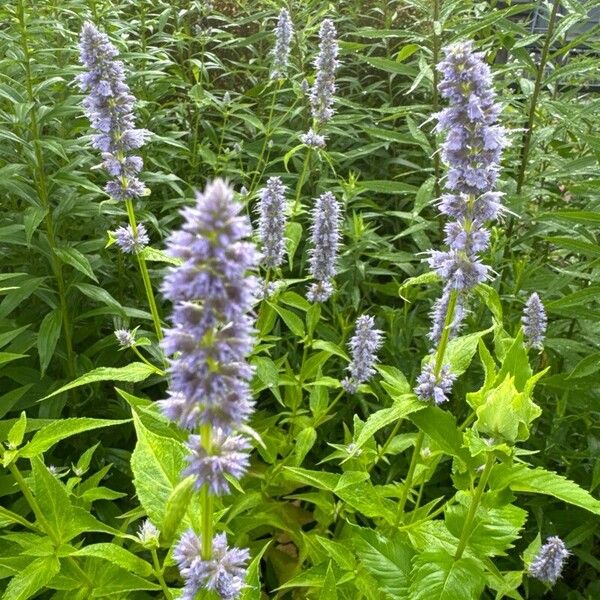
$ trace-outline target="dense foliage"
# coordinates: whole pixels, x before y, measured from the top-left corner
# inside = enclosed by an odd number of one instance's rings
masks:
[[[343,1],[15,0],[0,4],[0,548],[0,588],[3,600],[111,598],[378,599],[440,600],[554,598],[599,598],[600,439],[600,310],[598,28],[590,22],[591,1],[536,3],[454,0]]]

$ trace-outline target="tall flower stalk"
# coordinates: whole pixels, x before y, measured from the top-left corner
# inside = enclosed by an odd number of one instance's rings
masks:
[[[309,92],[309,99],[313,121],[309,131],[301,135],[301,142],[307,146],[307,151],[296,189],[294,208],[294,214],[300,210],[300,197],[302,188],[308,175],[312,150],[324,148],[326,143],[325,137],[321,133],[322,128],[330,121],[334,113],[333,107],[336,89],[335,76],[339,63],[337,58],[339,50],[335,25],[331,19],[325,19],[320,26],[319,35],[320,42],[318,54],[314,61],[316,73],[314,83]]]
[[[124,201],[129,221],[128,232],[132,239],[126,244],[136,255],[157,338],[162,339],[162,327],[147,266],[141,250],[147,241],[146,229],[137,223],[133,201],[148,192],[138,176],[143,167],[142,158],[134,152],[144,144],[147,134],[146,130],[135,128],[134,106],[135,100],[126,82],[124,65],[117,57],[119,53],[106,34],[102,33],[92,23],[86,22],[81,30],[79,47],[81,63],[85,66],[85,72],[78,76],[78,82],[82,91],[88,94],[82,104],[92,126],[97,132],[93,137],[92,145],[101,152],[104,169],[111,178],[104,189],[112,199]],[[125,252],[125,247],[119,244]]]
[[[474,287],[488,278],[489,267],[481,262],[480,254],[488,247],[490,234],[486,226],[487,222],[495,220],[502,211],[501,193],[494,190],[500,167],[501,152],[506,143],[505,131],[497,122],[500,106],[495,100],[490,70],[481,53],[473,51],[472,42],[462,42],[447,47],[444,52],[445,58],[437,65],[442,78],[438,86],[441,96],[449,101],[449,106],[437,114],[437,129],[447,135],[441,147],[443,161],[447,167],[446,192],[438,203],[439,211],[450,219],[445,226],[445,240],[448,250],[430,252],[429,264],[444,282],[444,289],[432,312],[432,326],[429,336],[434,346],[434,359],[425,366],[417,382],[416,392],[419,398],[440,404],[446,401],[451,390],[454,377],[444,359],[448,342],[456,334],[465,315],[468,296]]]
[[[172,327],[166,331],[162,346],[169,360],[169,398],[160,402],[163,414],[189,432],[187,466],[183,474],[193,476],[201,501],[201,531],[187,530],[177,544],[173,554],[185,583],[183,598],[193,599],[201,589],[214,591],[224,600],[237,598],[242,588],[248,551],[228,547],[225,534],[214,534],[213,498],[229,492],[228,478],[240,479],[248,468],[250,443],[241,433],[254,408],[249,385],[253,372],[246,359],[254,344],[253,320],[251,314],[257,290],[257,279],[253,274],[261,257],[248,239],[251,234],[249,218],[241,215],[242,205],[234,200],[232,188],[220,179],[208,184],[204,193],[198,194],[196,206],[186,208],[181,212],[184,222],[182,228],[172,233],[167,243],[169,255],[182,261],[180,265],[171,269],[163,283],[162,292],[173,304]]]

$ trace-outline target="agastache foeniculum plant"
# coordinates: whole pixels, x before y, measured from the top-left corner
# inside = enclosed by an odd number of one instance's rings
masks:
[[[472,42],[461,42],[445,48],[445,57],[437,67],[442,77],[439,86],[440,95],[449,102],[449,106],[436,115],[438,120],[437,129],[447,136],[441,147],[443,161],[447,167],[445,186],[447,191],[438,203],[439,211],[450,219],[445,226],[447,251],[431,250],[429,264],[442,280],[444,288],[432,311],[432,325],[429,337],[433,345],[434,360],[426,364],[417,381],[416,394],[423,400],[433,400],[437,405],[446,402],[455,378],[449,366],[443,362],[447,343],[458,331],[467,313],[466,303],[473,289],[488,278],[489,267],[481,261],[480,255],[489,245],[490,232],[486,227],[486,223],[495,219],[502,213],[501,193],[493,190],[500,168],[501,151],[507,142],[504,128],[496,123],[501,109],[493,89],[491,72],[481,52],[474,52]]]
[[[77,78],[82,91],[89,93],[82,103],[92,126],[99,132],[93,136],[93,145],[102,153],[103,167],[112,178],[106,185],[106,191],[109,196],[117,200],[127,200],[145,195],[145,188],[138,176],[143,166],[142,157],[132,152],[143,145],[148,134],[145,130],[136,128],[134,113],[135,99],[126,82],[124,65],[117,57],[119,53],[106,34],[100,31],[90,22],[84,24],[80,36],[80,59],[86,71]]]
[[[287,73],[291,43],[294,33],[293,25],[288,9],[282,8],[279,14],[275,33],[276,41],[271,53],[272,57],[271,78],[276,79],[284,77]]]
[[[584,10],[564,14],[562,2],[550,2],[544,30],[523,38],[530,4],[433,0],[380,11],[368,0],[186,3],[185,11],[161,2],[0,1],[0,189],[0,574],[1,600],[116,598],[123,600],[482,600],[598,597],[593,517],[600,516],[595,472],[598,312],[595,308],[596,108],[586,74],[600,59],[578,46]],[[505,121],[524,133],[506,143]]]
[[[192,475],[196,489],[200,491],[202,504],[202,531],[187,530],[177,545],[174,554],[185,582],[184,597],[192,600],[201,589],[216,591],[223,600],[237,599],[243,585],[244,567],[249,555],[247,551],[228,547],[224,533],[214,535],[212,497],[229,493],[228,477],[240,479],[248,468],[250,444],[246,436],[237,433],[246,425],[254,406],[249,384],[253,371],[246,359],[254,345],[252,309],[257,289],[256,269],[261,256],[248,238],[252,234],[249,219],[241,215],[242,205],[234,200],[232,188],[222,180],[215,180],[197,195],[196,206],[182,209],[183,225],[169,237],[167,244],[169,255],[182,261],[180,265],[171,269],[163,281],[163,294],[173,303],[172,326],[166,331],[162,345],[167,356],[171,357],[168,371],[170,382],[168,399],[161,401],[161,408],[166,417],[191,432],[187,444],[187,466],[182,475]]]

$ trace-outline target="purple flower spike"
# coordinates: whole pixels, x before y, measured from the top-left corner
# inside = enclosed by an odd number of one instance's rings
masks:
[[[314,84],[310,92],[310,100],[312,116],[321,125],[327,123],[332,117],[334,113],[333,106],[335,91],[335,72],[339,64],[337,58],[338,52],[337,33],[332,19],[325,19],[321,25],[319,33],[320,42],[319,53],[315,60],[316,76]]]
[[[271,74],[271,79],[276,79],[285,76],[288,66],[291,41],[294,34],[293,26],[290,15],[287,9],[282,8],[278,17],[278,22],[275,31],[276,41],[272,51],[273,62]]]
[[[533,292],[527,301],[523,313],[522,320],[524,333],[528,346],[540,350],[543,348],[543,343],[547,326],[547,318],[544,306],[537,293]]]
[[[540,549],[529,568],[530,575],[543,582],[552,585],[556,583],[561,574],[565,561],[570,554],[562,540],[558,536],[548,537],[545,544]]]
[[[204,448],[199,435],[193,435],[188,438],[187,446],[190,453],[187,458],[189,465],[183,472],[183,476],[192,475],[196,478],[195,486],[198,490],[204,485],[208,485],[213,495],[220,496],[230,492],[229,484],[225,476],[226,474],[238,480],[244,475],[249,465],[249,457],[248,453],[251,447],[247,439],[241,436],[232,434],[226,435],[221,429],[216,429],[213,433],[209,450]]]
[[[91,23],[87,22],[83,26],[80,36],[80,60],[87,71],[76,78],[82,91],[89,93],[83,102],[85,112],[92,126],[98,132],[93,138],[93,145],[102,153],[103,167],[112,178],[106,185],[106,192],[113,198],[119,200],[129,200],[146,194],[145,187],[137,176],[143,166],[142,158],[130,152],[143,146],[148,133],[146,130],[135,128],[135,120],[133,112],[135,100],[125,79],[125,70],[122,62],[116,59],[118,51],[105,34],[101,32]]]
[[[267,186],[260,191],[260,202],[258,206],[259,222],[258,226],[259,236],[262,242],[263,263],[268,269],[280,266],[283,261],[285,250],[285,230],[287,219],[287,208],[285,194],[286,188],[279,177],[271,177],[267,182]]]
[[[127,253],[134,254],[139,252],[149,244],[149,237],[143,224],[139,223],[136,229],[137,233],[135,236],[131,225],[123,226],[119,227],[114,233],[116,245],[117,244],[123,253]]]
[[[194,600],[198,592],[204,589],[214,591],[223,600],[236,600],[242,591],[246,574],[246,564],[249,559],[249,550],[228,547],[226,535],[222,533],[214,536],[212,544],[212,554],[210,559],[203,559],[200,550],[202,545],[201,540],[190,528],[182,536],[173,551],[173,557],[178,565],[181,575],[185,582],[182,598],[189,600]]]
[[[377,360],[377,353],[383,342],[382,331],[375,329],[374,317],[363,315],[357,318],[355,333],[348,344],[351,351],[352,359],[348,368],[350,375],[341,382],[344,389],[350,393],[356,393],[359,384],[364,382],[371,378],[375,372],[374,365]]]
[[[448,401],[448,394],[451,392],[456,376],[450,372],[450,366],[444,364],[438,377],[435,376],[434,371],[435,366],[433,361],[426,364],[421,373],[417,379],[417,385],[415,392],[418,398],[424,401],[432,401],[439,405]]]
[[[338,249],[340,238],[340,206],[334,195],[329,191],[317,198],[312,214],[311,240],[312,246],[310,253],[310,273],[316,281],[310,288],[307,297],[311,302],[324,302],[332,295],[333,291],[331,280],[335,275]]]
[[[166,332],[162,343],[165,353],[170,357],[170,397],[160,403],[164,414],[188,429],[205,423],[229,432],[247,421],[254,407],[249,385],[253,372],[246,358],[253,348],[254,334],[251,313],[259,283],[253,274],[260,259],[254,244],[247,240],[252,232],[249,219],[241,214],[242,204],[234,200],[233,189],[220,179],[208,184],[204,193],[198,194],[196,206],[181,210],[184,222],[181,230],[173,232],[167,242],[169,255],[182,260],[181,264],[171,269],[165,279],[162,288],[164,295],[173,302],[172,327]]]

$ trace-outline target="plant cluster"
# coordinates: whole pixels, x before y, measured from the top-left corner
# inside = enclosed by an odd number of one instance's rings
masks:
[[[590,599],[599,597],[598,548],[600,462],[598,313],[598,101],[589,80],[598,66],[598,27],[588,27],[593,3],[550,2],[542,11],[546,29],[530,34],[531,5],[456,0],[235,2],[139,0],[16,1],[0,7],[0,198],[0,381],[0,588],[2,600],[98,598],[192,600],[365,600]]]

